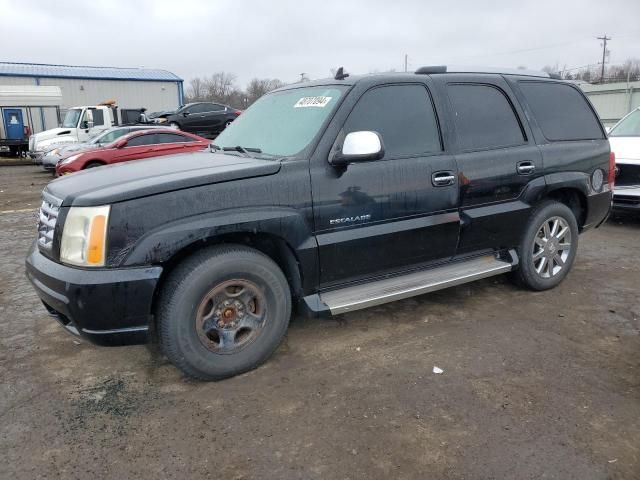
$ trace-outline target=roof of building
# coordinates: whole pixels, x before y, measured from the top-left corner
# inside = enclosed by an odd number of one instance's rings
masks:
[[[141,68],[100,67],[92,66],[82,66],[60,65],[27,63],[5,62],[0,62],[0,76],[52,77],[55,78],[73,78],[115,80],[156,81],[183,81],[180,77],[166,70]]]

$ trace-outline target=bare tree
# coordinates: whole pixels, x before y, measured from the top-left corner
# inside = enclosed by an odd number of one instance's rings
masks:
[[[187,92],[187,98],[191,101],[200,101],[205,99],[204,97],[205,91],[204,87],[204,83],[202,79],[198,77],[189,80],[189,86]]]
[[[234,74],[223,72],[218,72],[205,79],[205,87],[207,99],[215,102],[226,103],[230,100],[236,90],[238,90],[235,84],[236,80],[236,76]]]
[[[275,89],[283,87],[285,83],[278,79],[264,79],[254,78],[249,83],[246,89],[245,95],[247,106],[251,104],[265,94]]]

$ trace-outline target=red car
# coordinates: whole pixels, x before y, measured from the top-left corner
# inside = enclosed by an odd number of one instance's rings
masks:
[[[127,161],[201,150],[207,147],[211,141],[202,137],[173,129],[157,129],[138,131],[121,137],[114,142],[101,148],[78,153],[59,162],[56,167],[56,175],[62,175],[90,168]]]

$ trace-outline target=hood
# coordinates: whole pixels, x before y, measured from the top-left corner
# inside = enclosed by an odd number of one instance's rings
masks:
[[[41,150],[44,145],[52,145],[57,142],[63,143],[66,142],[76,142],[75,129],[65,128],[55,128],[31,135],[30,141],[34,142],[33,145],[34,150]]]
[[[621,160],[640,160],[640,137],[609,137],[610,147],[611,145],[611,151],[615,153],[616,161]]]
[[[182,189],[244,178],[276,174],[280,168],[280,160],[264,160],[202,151],[198,152],[160,157],[144,160],[138,160],[87,170],[64,176],[49,183],[45,191],[62,200],[62,206],[89,206],[104,205],[146,196]]]

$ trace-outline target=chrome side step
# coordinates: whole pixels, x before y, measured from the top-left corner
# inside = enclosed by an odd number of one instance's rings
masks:
[[[491,255],[479,257],[464,261],[453,263],[433,269],[415,272],[401,276],[388,278],[364,284],[348,287],[343,289],[325,292],[320,294],[320,299],[328,308],[333,315],[357,310],[430,292],[500,274],[510,271],[518,262],[516,254],[512,251],[513,262],[509,262]]]

